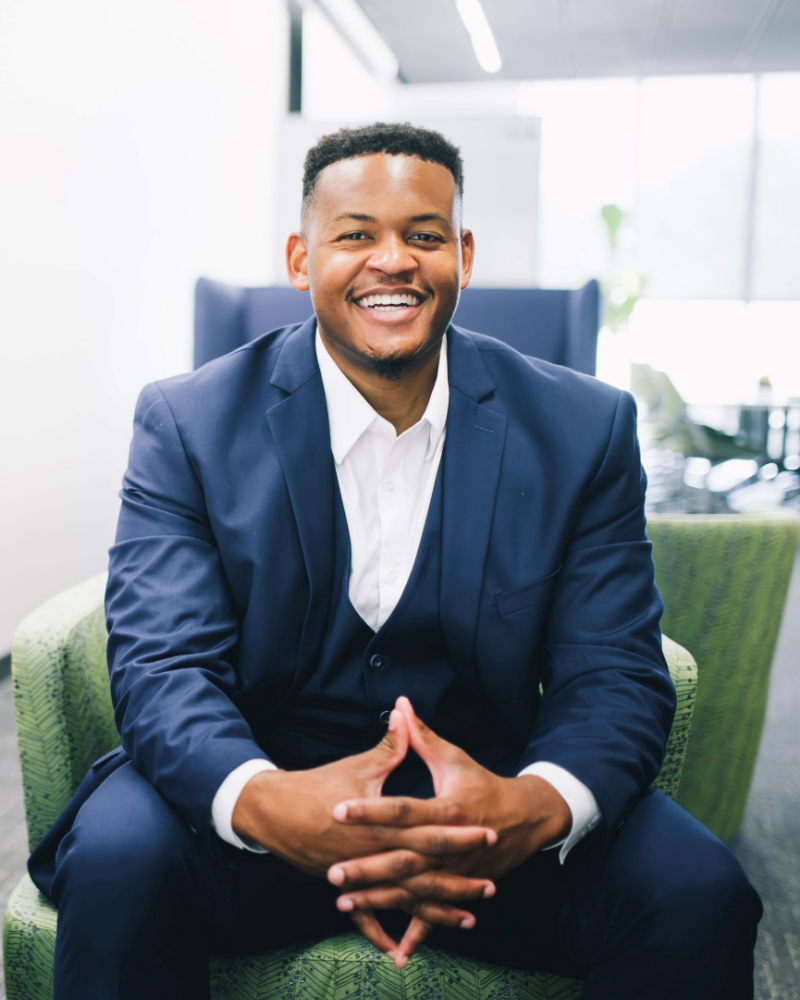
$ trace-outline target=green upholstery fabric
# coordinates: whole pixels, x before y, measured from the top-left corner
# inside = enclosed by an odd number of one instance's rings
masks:
[[[657,582],[665,602],[662,629],[693,653],[702,672],[678,802],[724,840],[730,840],[738,830],[745,807],[765,716],[770,672],[798,540],[798,518],[788,511],[730,515],[650,515],[647,532],[653,543]]]
[[[105,656],[106,632],[103,603],[106,575],[101,574],[56,596],[27,617],[16,630],[12,647],[12,674],[29,843],[32,851],[71,798],[93,761],[120,743],[113,717]]]
[[[396,1000],[509,1000],[577,1000],[581,995],[581,983],[550,974],[520,972],[456,957],[432,948],[422,947],[401,973],[392,962],[355,932],[326,940],[233,959],[213,959],[209,967],[212,1000]],[[4,926],[4,953],[6,957],[6,987],[8,1000],[52,1000],[52,972],[57,921],[57,910],[38,891],[26,875],[14,890],[7,905]]]
[[[71,796],[93,760],[119,743],[109,697],[105,652],[106,633],[102,606],[105,577],[100,575],[54,598],[28,617],[16,631],[12,654],[12,673],[30,848],[38,843]],[[325,941],[240,958],[211,961],[210,976],[213,997],[240,1000],[340,1000],[361,997],[383,1000],[427,998],[485,1000],[515,997],[519,1000],[572,1000],[582,995],[580,982],[542,973],[524,973],[457,958],[432,948],[422,948],[401,972],[355,932]],[[8,901],[3,928],[7,1000],[52,1000],[52,964],[58,913],[24,875]],[[672,798],[676,796],[691,726],[698,672],[692,656],[665,636],[664,649],[678,697],[678,707],[662,771],[654,784]]]

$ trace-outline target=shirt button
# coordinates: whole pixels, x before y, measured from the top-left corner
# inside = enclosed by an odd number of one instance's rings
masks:
[[[374,654],[370,659],[369,663],[372,668],[377,670],[381,668],[386,665],[388,661],[388,657],[380,654]]]
[[[397,579],[397,575],[395,572],[391,572],[387,574],[387,579],[392,583],[396,581]]]
[[[390,710],[385,710],[380,714],[379,719],[381,723],[388,726],[390,720],[391,712]]]
[[[386,490],[390,492],[394,490],[395,486],[392,480],[386,482],[385,486]]]

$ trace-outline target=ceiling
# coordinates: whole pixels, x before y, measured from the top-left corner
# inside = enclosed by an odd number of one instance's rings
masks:
[[[480,0],[502,57],[502,68],[494,75],[481,70],[453,0],[357,0],[399,59],[402,78],[409,83],[449,82],[494,79],[518,79],[800,70],[800,0]]]

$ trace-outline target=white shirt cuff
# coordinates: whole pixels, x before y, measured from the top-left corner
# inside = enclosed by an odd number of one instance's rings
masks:
[[[212,824],[220,838],[233,846],[258,853],[268,853],[267,849],[253,841],[240,838],[233,830],[232,821],[235,805],[242,791],[251,778],[264,771],[277,770],[276,764],[262,758],[247,760],[231,772],[224,780],[215,794],[211,809]]]
[[[546,851],[560,846],[559,861],[563,865],[570,850],[587,834],[601,822],[602,816],[597,800],[589,788],[567,770],[551,762],[537,761],[525,768],[518,776],[529,775],[537,776],[547,781],[564,798],[572,813],[572,826],[570,832],[566,838],[545,848]]]

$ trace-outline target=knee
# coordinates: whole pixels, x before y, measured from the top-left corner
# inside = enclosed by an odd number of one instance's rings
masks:
[[[662,892],[664,903],[669,909],[689,909],[698,920],[713,920],[715,925],[721,927],[752,912],[756,920],[760,914],[760,902],[740,863],[729,849],[715,838],[709,838],[710,842],[704,845],[704,849],[687,855],[680,870],[674,874]]]
[[[693,850],[687,848],[681,857],[671,857],[671,864],[652,870],[647,888],[647,902],[644,908],[664,945],[671,941],[677,951],[688,954],[700,949],[709,954],[728,951],[733,947],[753,950],[755,931],[762,912],[761,902],[738,860],[724,844],[709,834],[704,842]]]
[[[729,848],[698,822],[678,807],[660,797],[651,803],[650,816],[645,817],[636,849],[623,852],[616,872],[627,893],[636,900],[636,908],[647,913],[660,924],[672,926],[672,935],[689,940],[691,936],[729,938],[735,931],[754,930],[762,911],[760,899],[750,883],[741,865]]]
[[[60,911],[65,908],[77,926],[90,925],[95,933],[98,924],[136,923],[147,919],[147,914],[158,906],[165,886],[179,880],[185,867],[186,841],[192,836],[186,825],[148,782],[131,767],[126,766],[111,776],[84,805],[59,849],[53,892]]]

